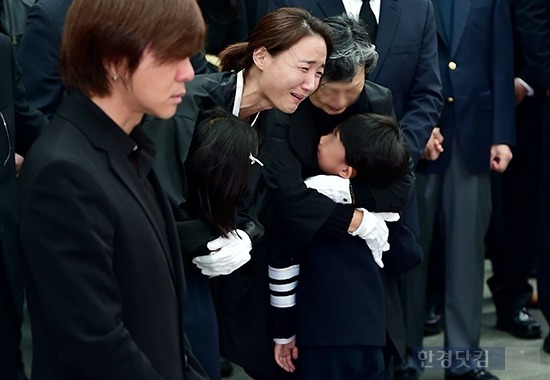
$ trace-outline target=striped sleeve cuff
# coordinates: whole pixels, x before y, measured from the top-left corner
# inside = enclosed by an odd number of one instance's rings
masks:
[[[275,338],[273,339],[274,343],[283,345],[286,344],[287,344],[295,340],[296,338],[296,336],[294,334],[292,337],[284,339],[282,338]]]
[[[275,268],[269,265],[269,276],[270,298],[270,304],[277,308],[286,308],[293,307],[296,303],[296,290],[298,283],[299,269],[299,265],[294,265],[284,268]]]

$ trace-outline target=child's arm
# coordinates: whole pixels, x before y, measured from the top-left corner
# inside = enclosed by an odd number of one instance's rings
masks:
[[[345,204],[349,204],[353,203],[352,194],[350,183],[350,180],[336,175],[317,175],[305,179],[304,182],[308,188],[311,188],[326,196],[336,203]]]
[[[269,265],[268,269],[269,279],[271,326],[272,336],[275,343],[275,360],[284,370],[291,372],[295,370],[292,364],[292,357],[297,355],[297,348],[295,348],[295,341],[296,297],[300,267],[299,261],[300,255],[305,247],[290,235],[276,217],[272,226],[272,237],[269,252]]]
[[[274,250],[270,253],[269,264],[269,280],[270,304],[273,324],[272,325],[272,335],[275,343],[282,344],[287,344],[295,339],[296,298],[298,283],[299,272],[300,268],[299,264],[293,264],[282,267],[276,264],[280,263],[275,256],[287,255],[285,251]]]
[[[395,213],[372,213],[363,208],[359,209],[363,215],[359,226],[354,230],[349,233],[355,236],[358,236],[365,240],[371,251],[375,261],[380,267],[384,267],[382,260],[382,254],[390,248],[388,241],[389,233],[386,223],[399,220],[399,214]],[[318,175],[304,180],[307,187],[314,189],[338,203],[343,203],[341,199],[342,191],[335,191],[339,184],[347,184],[349,188],[349,180],[340,177],[335,175]]]
[[[288,343],[284,344],[275,343],[274,351],[275,359],[278,365],[286,371],[291,373],[295,371],[295,367],[293,361],[294,360],[298,359],[298,350],[295,339],[294,339]]]

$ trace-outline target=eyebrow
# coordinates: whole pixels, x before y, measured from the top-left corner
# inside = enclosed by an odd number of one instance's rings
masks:
[[[315,60],[298,60],[299,63],[301,63],[314,64],[318,62]],[[325,67],[325,63],[322,63],[321,66],[324,67]]]

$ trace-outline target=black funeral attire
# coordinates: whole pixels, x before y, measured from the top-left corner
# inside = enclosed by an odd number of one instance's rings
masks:
[[[515,75],[529,85],[534,92],[523,99],[516,107],[516,133],[517,143],[513,150],[514,157],[504,174],[493,174],[493,179],[501,185],[501,208],[494,211],[501,211],[500,219],[493,218],[493,231],[497,233],[489,243],[490,256],[492,263],[493,275],[487,282],[492,292],[497,314],[497,326],[517,336],[525,338],[538,338],[541,333],[541,325],[531,317],[526,316],[524,307],[529,303],[533,290],[528,280],[535,263],[535,258],[547,255],[541,244],[546,240],[550,226],[547,215],[548,205],[547,201],[549,164],[544,151],[548,145],[548,132],[549,120],[543,116],[548,114],[550,79],[550,3],[539,1],[511,0],[510,4],[514,41]],[[544,295],[548,277],[539,265],[536,272],[540,279],[537,283],[540,300],[541,288]],[[550,306],[542,309],[550,316]],[[535,210],[537,217],[531,217]]]
[[[25,91],[16,61],[14,48],[9,38],[0,33],[0,93],[0,187],[1,191],[0,202],[0,338],[0,379],[12,380],[16,378],[16,368],[22,364],[19,355],[20,328],[23,315],[23,282],[16,248],[17,240],[17,233],[15,221],[16,209],[16,180],[15,153],[25,156],[32,143],[38,136],[46,124],[46,120],[41,113],[31,108],[25,98]]]
[[[243,367],[257,379],[273,379],[284,375],[273,359],[273,343],[268,321],[269,306],[268,257],[268,240],[266,236],[260,238],[264,232],[269,233],[272,211],[272,202],[262,175],[263,169],[255,164],[249,187],[239,207],[239,227],[249,234],[253,243],[252,260],[228,276],[220,276],[210,280],[213,289],[219,327],[221,353],[228,358]],[[224,72],[197,76],[187,87],[187,92],[174,117],[167,123],[156,125],[159,121],[147,121],[143,127],[156,141],[159,149],[156,163],[160,179],[167,193],[176,221],[180,237],[187,228],[194,230],[193,246],[183,251],[184,261],[190,261],[192,257],[207,253],[201,248],[209,241],[217,237],[205,223],[190,216],[185,210],[186,183],[184,166],[195,125],[201,110],[219,106],[231,110],[235,101],[237,73]],[[277,126],[279,119],[287,116],[274,110],[260,112],[254,125],[260,136],[260,145],[257,157],[263,162],[267,157],[268,137]],[[376,189],[366,195],[373,207],[385,210],[399,210],[406,200],[401,199],[401,190],[382,190]],[[202,304],[210,302],[205,291],[197,292],[197,297],[192,302],[191,287],[196,286],[206,291],[203,281],[194,285],[188,281],[189,296],[186,302],[186,317],[191,313],[190,309],[196,308],[197,312]],[[205,326],[206,322],[197,316],[196,328],[202,331],[214,329],[215,325]],[[197,268],[186,266],[186,271],[195,271],[200,275]],[[410,181],[401,185],[409,190],[412,185]],[[200,314],[205,317],[210,312]],[[192,336],[191,345],[195,347]]]
[[[220,357],[218,324],[211,289],[211,281],[191,261],[193,257],[210,254],[206,244],[220,236],[213,227],[198,217],[194,206],[186,203],[188,189],[185,171],[185,164],[194,130],[203,110],[221,107],[231,111],[234,103],[237,84],[237,73],[224,72],[197,76],[186,87],[186,94],[173,117],[169,120],[147,119],[144,124],[144,129],[157,142],[158,148],[156,166],[160,180],[167,194],[176,223],[184,263],[188,289],[185,324],[194,351],[212,379],[220,378],[219,356]],[[247,233],[253,243],[264,233],[259,223],[242,209],[242,213],[238,216],[237,227]]]
[[[155,148],[153,143],[137,125],[129,136],[87,97],[75,92],[66,95],[50,124],[39,137],[28,154],[18,184],[18,208],[20,235],[25,273],[25,283],[33,336],[33,379],[131,379],[206,379],[202,369],[191,352],[183,328],[185,281],[175,228],[166,199],[152,166]]]
[[[322,173],[317,166],[317,145],[320,137],[331,132],[337,124],[358,113],[371,112],[388,115],[393,115],[392,97],[389,90],[368,81],[357,102],[338,115],[329,115],[307,100],[291,115],[274,129],[270,137],[268,158],[266,162],[265,175],[272,190],[276,208],[274,235],[270,257],[271,296],[275,338],[289,338],[295,334],[300,351],[299,368],[300,378],[376,378],[381,375],[369,374],[359,367],[348,373],[343,373],[347,361],[363,361],[364,366],[383,366],[383,361],[376,363],[368,360],[375,358],[381,359],[382,348],[386,345],[386,331],[389,337],[388,346],[400,353],[404,350],[404,325],[395,276],[412,268],[420,262],[421,255],[412,233],[401,223],[389,223],[391,251],[384,253],[385,271],[378,268],[365,241],[347,234],[347,229],[355,207],[363,206],[369,210],[399,210],[406,202],[410,189],[392,185],[396,199],[393,207],[376,197],[368,197],[381,189],[368,189],[356,179],[351,180],[355,202],[353,207],[337,204],[314,190],[306,188],[303,182],[305,178]],[[296,292],[296,307],[286,301]],[[318,360],[310,361],[307,354],[312,350]],[[414,176],[411,172],[405,180],[412,184]],[[328,348],[332,355],[325,356]]]
[[[391,251],[384,253],[385,271],[377,267],[365,242],[348,234],[347,229],[354,207],[336,204],[313,190],[306,189],[302,179],[321,173],[317,165],[317,145],[320,137],[332,131],[337,124],[358,113],[371,112],[388,115],[393,115],[392,96],[387,89],[367,81],[358,101],[341,114],[330,116],[307,100],[287,121],[287,125],[279,125],[271,135],[269,151],[265,172],[276,199],[277,221],[276,233],[282,233],[296,239],[292,247],[281,247],[281,239],[273,239],[273,249],[270,255],[270,265],[284,271],[285,267],[292,272],[300,262],[300,274],[296,307],[274,308],[274,336],[288,338],[296,332],[298,346],[324,347],[347,346],[351,349],[350,355],[359,355],[358,347],[375,346],[380,348],[386,345],[386,329],[389,337],[388,345],[401,354],[404,348],[404,326],[395,276],[412,268],[420,262],[421,255],[412,233],[401,223],[389,223]],[[377,189],[370,193],[358,180],[351,180],[356,206],[362,206],[370,210],[400,210],[410,193],[405,187],[393,186],[396,204],[391,205],[368,195],[376,194]],[[413,182],[415,176],[411,174],[404,181]],[[313,362],[309,371],[323,363]],[[335,360],[347,360],[340,355],[334,355]],[[291,317],[297,308],[296,323]],[[325,215],[318,219],[311,215]],[[361,373],[348,375],[367,376]],[[314,372],[310,376],[322,376]],[[286,280],[295,280],[291,275]]]

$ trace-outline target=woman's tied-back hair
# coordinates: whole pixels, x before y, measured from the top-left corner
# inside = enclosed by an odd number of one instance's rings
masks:
[[[320,36],[325,42],[327,49],[327,57],[331,54],[332,48],[331,31],[329,27],[319,19],[313,16],[303,9],[297,8],[279,8],[262,17],[252,31],[248,42],[244,42],[231,45],[222,51],[219,55],[221,69],[226,71],[248,69],[254,64],[253,59],[254,50],[265,47],[271,56],[276,56],[290,48],[307,36]]]
[[[364,68],[366,73],[370,72],[375,68],[378,58],[378,54],[375,50],[375,46],[371,42],[363,22],[355,20],[345,14],[325,18],[324,21],[332,30],[333,49],[332,54],[328,56],[322,80],[323,83],[338,81],[350,82],[355,76],[360,69]]]
[[[64,83],[67,87],[79,90],[88,96],[105,96],[110,94],[110,83],[106,65],[112,64],[121,64],[127,69],[121,76],[121,81],[131,77],[137,68],[146,49],[151,49],[159,63],[174,62],[191,56],[203,49],[205,36],[205,25],[196,0],[74,0],[68,10],[61,49],[61,75]]]
[[[194,131],[187,159],[185,165],[189,192],[187,206],[193,214],[206,220],[220,235],[227,237],[228,233],[236,228],[236,211],[238,202],[243,195],[248,183],[252,168],[252,164],[249,158],[250,153],[255,155],[258,148],[258,136],[255,129],[226,110],[221,108],[201,112],[200,120]]]

